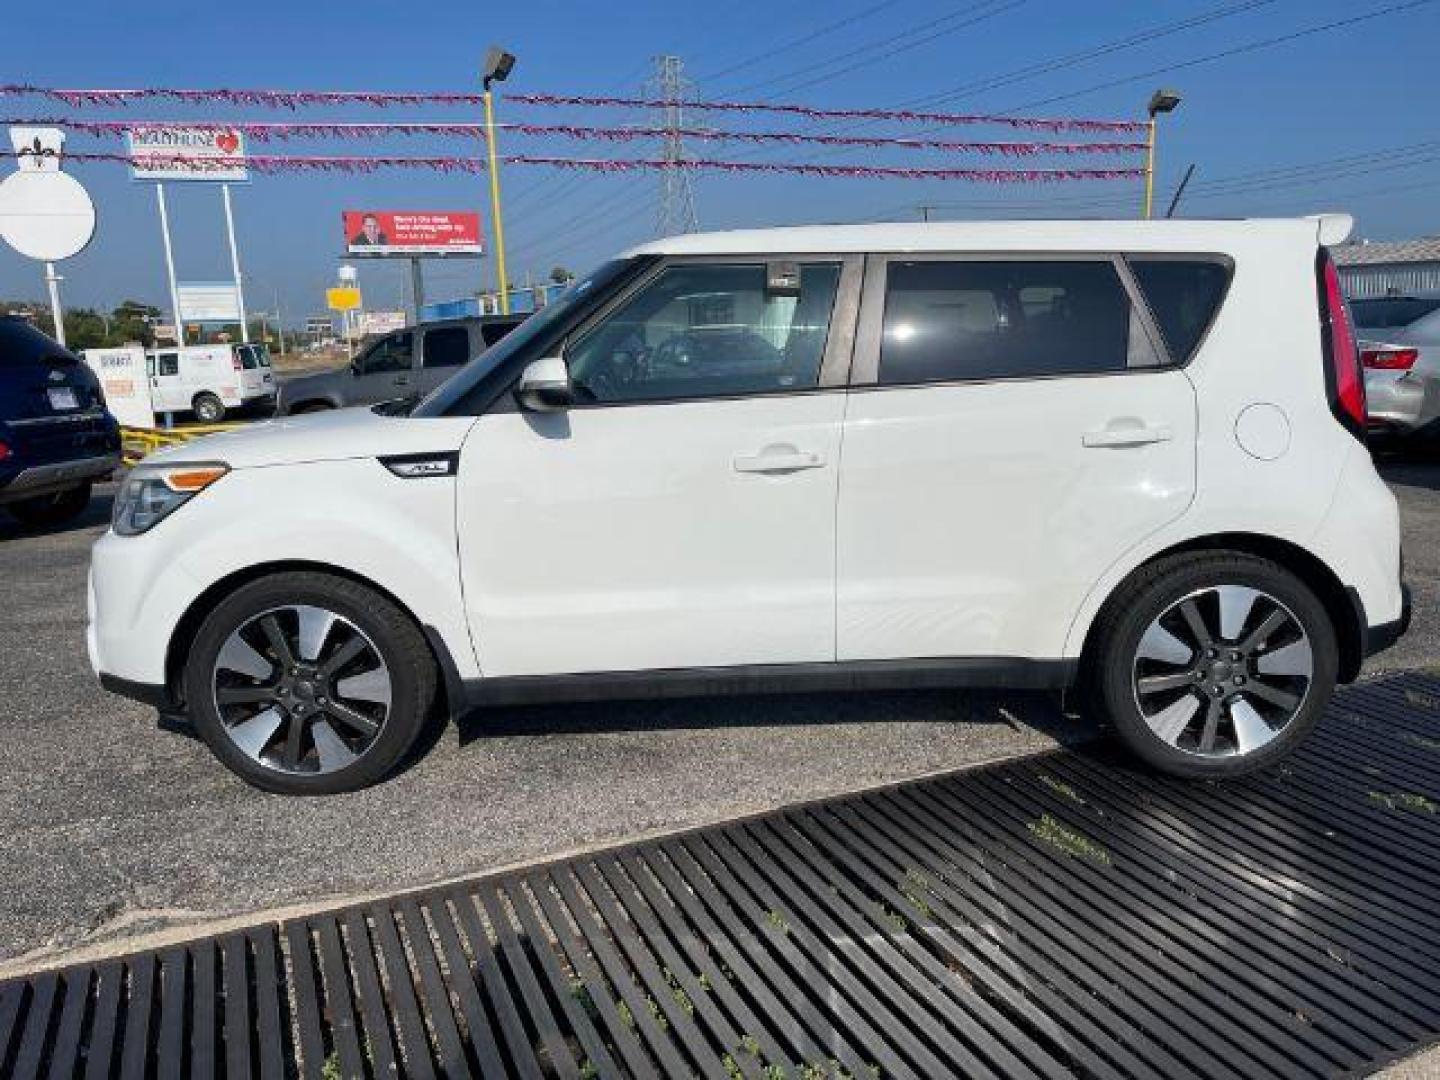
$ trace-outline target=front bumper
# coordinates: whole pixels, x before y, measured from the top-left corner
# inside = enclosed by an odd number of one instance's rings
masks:
[[[1412,617],[1412,595],[1410,587],[1402,583],[1401,587],[1402,601],[1400,617],[1394,621],[1366,628],[1364,651],[1367,659],[1389,648],[1408,632]]]

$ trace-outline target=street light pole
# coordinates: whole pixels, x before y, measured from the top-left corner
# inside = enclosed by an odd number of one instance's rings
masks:
[[[1182,99],[1176,91],[1160,89],[1152,95],[1147,107],[1148,117],[1146,147],[1145,183],[1144,196],[1144,219],[1151,219],[1153,215],[1153,201],[1156,148],[1158,126],[1157,119],[1158,115],[1173,112]]]
[[[500,189],[497,145],[493,106],[492,82],[505,81],[515,64],[515,56],[496,46],[490,46],[486,55],[483,76],[483,101],[485,117],[485,130],[488,162],[487,166],[496,262],[497,281],[501,314],[510,314],[510,304]]]

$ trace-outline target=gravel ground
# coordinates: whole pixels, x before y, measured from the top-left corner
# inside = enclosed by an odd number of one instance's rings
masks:
[[[89,546],[103,529],[110,498],[106,490],[79,526],[46,535],[23,535],[0,523],[0,573],[7,608],[0,624],[0,852],[0,972],[139,934],[281,906],[336,901],[361,893],[405,888],[632,836],[694,825],[1052,746],[1057,732],[1075,737],[1046,697],[922,692],[847,696],[836,695],[489,710],[445,731],[437,746],[411,770],[371,791],[320,801],[260,795],[231,778],[192,737],[158,728],[154,712],[101,692],[88,669],[83,642],[84,583]],[[1410,574],[1419,605],[1414,631],[1376,670],[1440,664],[1440,466],[1396,465],[1387,469],[1404,506]]]

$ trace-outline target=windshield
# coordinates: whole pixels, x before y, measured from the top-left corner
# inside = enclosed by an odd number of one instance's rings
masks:
[[[418,403],[409,415],[421,417],[446,415],[449,408],[479,383],[486,375],[504,365],[509,358],[524,349],[532,342],[542,339],[556,327],[565,323],[574,310],[627,271],[632,264],[629,260],[613,260],[603,264],[588,276],[578,281],[557,298],[529,317],[501,340],[483,352]]]

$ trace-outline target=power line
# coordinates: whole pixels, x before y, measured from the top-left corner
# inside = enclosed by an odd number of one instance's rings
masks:
[[[863,44],[829,59],[805,66],[783,75],[739,88],[734,93],[752,93],[766,87],[785,85],[785,92],[790,93],[829,81],[855,70],[921,46],[1002,14],[1023,5],[1027,0],[981,0],[958,11],[917,25],[892,36]],[[795,78],[853,59],[859,58],[835,70],[795,83]],[[875,51],[888,45],[894,46],[879,52]]]
[[[1308,37],[1432,4],[1437,0],[1408,0],[1359,15],[1307,27],[1285,34],[1258,40],[1206,55],[1172,63],[1142,72],[1094,84],[1077,90],[1032,101],[1001,111],[1008,112],[1019,112],[1077,98],[1102,90],[1150,79],[1156,76],[1270,48]]]
[[[869,18],[887,8],[895,6],[901,0],[885,0],[850,16],[841,19],[775,47],[753,55],[746,59],[723,69],[703,76],[706,82],[711,85],[738,71],[746,69],[773,57],[787,53],[846,27]]]

